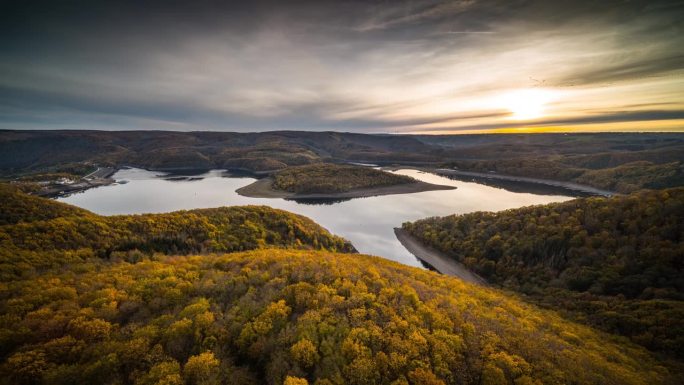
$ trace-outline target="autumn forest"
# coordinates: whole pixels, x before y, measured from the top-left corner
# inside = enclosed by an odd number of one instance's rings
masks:
[[[0,0],[0,385],[684,385],[684,0],[254,0]]]
[[[652,348],[637,337],[635,342],[574,322],[553,311],[540,308],[515,294],[473,285],[429,271],[408,267],[376,257],[354,254],[353,247],[304,218],[264,207],[238,207],[154,215],[101,217],[81,209],[25,194],[9,186],[2,186],[2,283],[0,287],[1,384],[222,384],[504,384],[671,384],[678,368],[640,345]],[[644,277],[642,290],[625,292],[627,298],[637,298],[636,307],[656,297],[666,306],[675,306],[680,292],[676,275],[656,285]],[[663,252],[671,248],[679,223],[655,218],[648,225]],[[654,206],[650,210],[681,210],[681,191],[674,190],[650,197],[666,206]],[[485,247],[489,256],[508,256],[505,233],[501,239]],[[677,352],[677,336],[662,337],[657,349]],[[561,210],[566,207],[594,207],[602,203],[577,201],[562,207],[538,208],[529,210]],[[681,269],[666,254],[652,264],[662,269]],[[566,278],[568,286],[583,282],[581,273]],[[627,198],[619,203],[638,211],[641,206]],[[599,297],[617,294],[606,287],[594,294]],[[599,220],[586,242],[610,219]],[[496,283],[496,269],[486,276]],[[547,257],[542,253],[533,258],[538,262]],[[583,287],[569,286],[568,293]],[[584,252],[603,252],[595,247]]]

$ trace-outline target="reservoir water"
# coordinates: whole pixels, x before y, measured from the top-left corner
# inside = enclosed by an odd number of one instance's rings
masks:
[[[122,169],[112,177],[121,183],[89,189],[57,200],[78,206],[102,215],[156,213],[198,208],[241,205],[266,205],[307,216],[333,233],[351,241],[359,252],[383,257],[408,265],[422,267],[421,263],[398,242],[392,229],[406,222],[432,216],[441,216],[479,211],[497,211],[506,209],[568,200],[573,198],[560,192],[544,193],[537,189],[534,193],[515,191],[477,183],[455,180],[411,169],[393,171],[430,183],[454,186],[458,189],[372,197],[333,202],[299,202],[281,199],[250,198],[238,195],[235,190],[254,182],[255,178],[230,175],[222,170],[214,170],[195,175],[183,175],[136,169]]]

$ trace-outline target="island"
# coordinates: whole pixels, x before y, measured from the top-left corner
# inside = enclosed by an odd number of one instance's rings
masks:
[[[322,199],[347,198],[357,198],[383,195],[411,193],[427,191],[456,189],[456,187],[426,183],[404,175],[400,175],[369,167],[326,163],[318,163],[291,167],[276,172],[269,176],[237,190],[238,194],[245,196],[259,198]]]

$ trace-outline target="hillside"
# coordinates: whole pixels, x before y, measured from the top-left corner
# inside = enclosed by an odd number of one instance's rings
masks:
[[[446,150],[442,156],[448,167],[454,167],[462,171],[482,172],[571,182],[622,193],[628,193],[643,189],[657,189],[684,185],[684,135],[675,133],[648,135],[621,133],[612,134],[602,133],[596,134],[480,135],[456,136],[423,136],[417,137],[426,144],[437,145]]]
[[[684,133],[647,133],[463,135],[416,136],[410,135],[372,135],[332,132],[281,131],[257,133],[133,131],[20,131],[0,130],[0,179],[41,175],[45,178],[68,175],[83,176],[94,164],[113,167],[128,166],[149,169],[203,169],[220,168],[241,169],[253,172],[268,172],[294,166],[324,162],[367,162],[385,165],[396,164],[436,167],[456,167],[465,171],[490,172],[574,182],[608,190],[626,193],[645,188],[664,188],[684,185]]]
[[[0,202],[10,202],[15,209],[10,212],[3,207],[2,243],[3,278],[0,287],[0,384],[220,384],[492,384],[580,383],[585,384],[666,384],[675,375],[643,348],[570,322],[498,291],[472,286],[455,279],[374,257],[323,250],[349,250],[350,245],[302,217],[265,207],[236,207],[151,215],[103,217],[50,200],[28,196],[4,185]],[[222,255],[191,255],[197,251],[254,250]]]
[[[66,383],[205,384],[289,384],[293,383],[344,384],[519,384],[562,383],[601,384],[660,384],[669,375],[645,351],[629,346],[493,291],[477,288],[443,276],[372,257],[334,253],[275,249],[214,256],[162,257],[135,263],[80,263],[66,269],[50,271],[31,279],[4,284],[0,301],[0,384]]]
[[[0,184],[0,277],[3,281],[43,269],[96,257],[110,260],[119,259],[133,262],[156,253],[183,254],[205,252],[227,252],[248,250],[266,247],[321,249],[345,252],[351,252],[355,250],[348,241],[333,235],[309,219],[295,214],[265,206],[225,207],[210,209],[201,209],[160,214],[102,216],[65,204],[24,194],[11,186]]]
[[[555,204],[522,208],[495,213],[482,212],[438,218],[430,218],[402,225],[404,229],[423,242],[453,257],[492,283],[524,294],[535,303],[558,310],[574,319],[615,334],[625,335],[647,348],[684,359],[684,188],[658,191],[648,191],[610,198],[586,198]]]
[[[360,159],[391,162],[404,161],[413,162],[438,161],[430,152],[430,146],[408,136],[369,135],[331,132],[290,132],[286,131],[258,133],[131,131],[124,132],[86,131],[12,131],[0,130],[0,176],[21,175],[27,173],[60,172],[74,169],[72,165],[86,162],[109,166],[127,165],[146,169],[229,168],[253,171],[268,171],[317,162],[326,159]]]
[[[4,184],[0,183],[0,226],[13,225],[21,222],[26,223],[30,222],[47,221],[62,217],[74,217],[91,215],[88,211],[80,208],[24,193],[18,188],[12,185]]]

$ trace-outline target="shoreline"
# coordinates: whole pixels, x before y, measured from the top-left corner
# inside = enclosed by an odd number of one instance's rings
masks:
[[[58,186],[50,187],[35,193],[38,196],[54,199],[85,191],[97,187],[113,184],[115,181],[111,176],[115,174],[119,169],[114,167],[102,167],[84,176],[77,182],[70,184],[66,184]]]
[[[273,198],[296,199],[348,199],[387,195],[413,193],[440,190],[451,190],[457,188],[452,186],[437,185],[419,181],[413,183],[409,183],[389,186],[359,189],[336,193],[304,194],[295,193],[279,190],[272,189],[272,178],[268,177],[258,180],[246,186],[240,188],[235,191],[240,195],[255,198]]]
[[[491,173],[487,173],[464,171],[449,169],[435,169],[434,172],[439,175],[445,175],[469,177],[477,179],[490,179],[517,182],[521,182],[538,184],[563,188],[568,190],[607,197],[615,196],[618,193],[572,182],[567,182],[555,180],[527,177]]]
[[[394,228],[395,236],[405,248],[418,259],[428,264],[441,274],[457,277],[467,282],[483,286],[488,286],[487,282],[481,277],[468,269],[461,263],[452,258],[447,256],[443,253],[423,244],[411,235],[405,230],[401,228]]]

